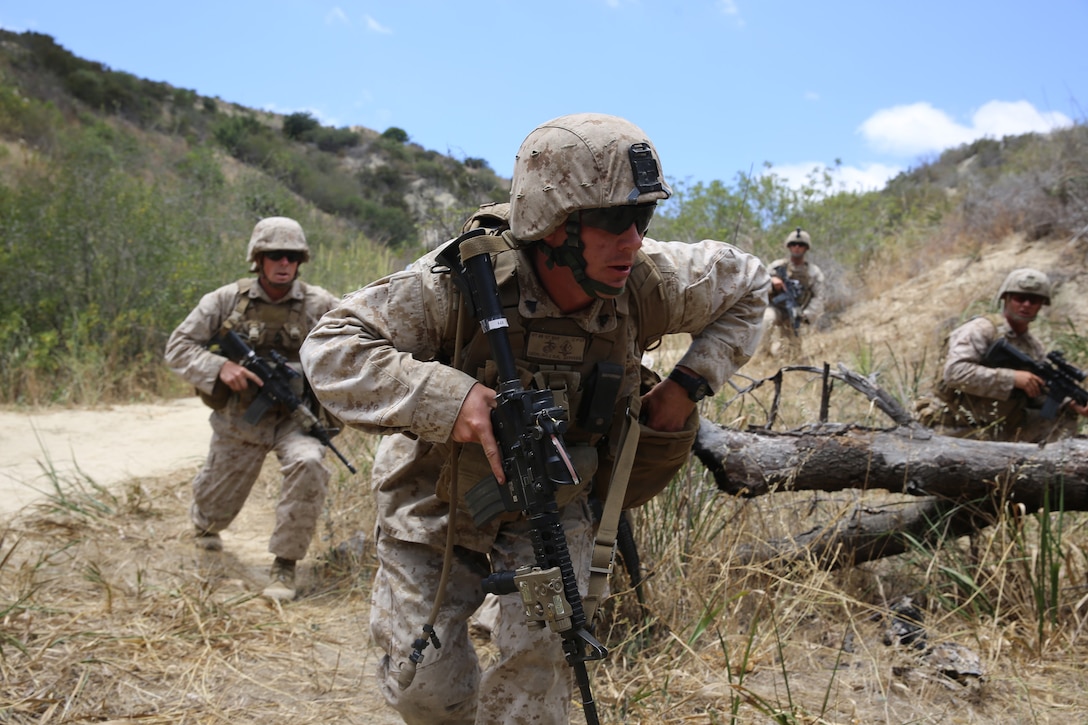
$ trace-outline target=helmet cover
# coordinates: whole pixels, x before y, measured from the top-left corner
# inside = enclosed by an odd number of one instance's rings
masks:
[[[1051,282],[1046,274],[1036,269],[1030,268],[1018,268],[1009,273],[1001,285],[995,297],[994,303],[996,307],[1000,309],[1004,298],[1007,294],[1016,293],[1034,295],[1043,298],[1045,304],[1049,305],[1051,301]]]
[[[606,114],[584,113],[562,116],[540,125],[525,138],[516,156],[511,189],[510,225],[515,238],[525,242],[540,240],[563,225],[571,213],[579,210],[654,203],[669,198],[673,192],[662,176],[660,159],[655,148],[643,131],[627,120]]]
[[[784,242],[784,245],[787,249],[791,243],[800,243],[805,244],[806,248],[811,249],[811,239],[810,235],[799,227],[796,228],[796,229],[788,234]]]
[[[250,264],[250,271],[258,271],[257,256],[263,253],[273,251],[297,251],[303,253],[302,263],[310,260],[310,250],[301,226],[297,221],[286,217],[269,217],[259,221],[254,228],[247,249],[247,260]]]

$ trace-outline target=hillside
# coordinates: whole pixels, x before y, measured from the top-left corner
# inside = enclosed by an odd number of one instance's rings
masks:
[[[456,159],[410,142],[407,130],[392,127],[381,132],[361,127],[340,128],[324,127],[308,112],[285,115],[247,108],[228,101],[112,70],[101,63],[76,57],[45,34],[0,32],[0,74],[6,95],[0,127],[7,140],[44,150],[68,124],[87,125],[101,119],[121,128],[132,127],[148,134],[149,150],[181,143],[190,148],[216,146],[243,164],[268,174],[321,211],[347,219],[374,240],[393,245],[446,237],[445,214],[452,210],[457,216],[485,201],[504,199],[507,186],[481,158]],[[155,173],[169,173],[168,167],[154,169]]]
[[[0,277],[0,487],[44,490],[31,506],[0,517],[0,723],[396,723],[374,686],[375,656],[367,625],[374,561],[369,473],[376,439],[346,430],[336,441],[361,472],[352,477],[338,464],[311,554],[300,566],[301,598],[279,606],[257,596],[269,559],[265,546],[280,482],[271,457],[247,507],[225,535],[223,556],[209,556],[190,546],[189,485],[210,435],[200,408],[160,363],[163,338],[205,290],[244,274],[243,248],[255,218],[278,212],[301,219],[316,255],[305,278],[342,293],[393,269],[457,225],[463,210],[506,189],[480,159],[456,159],[412,145],[404,129],[325,129],[304,114],[277,116],[115,71],[70,55],[46,35],[0,33],[0,259],[8,273]],[[722,497],[695,460],[634,521],[649,586],[645,612],[618,572],[598,632],[613,654],[591,672],[603,723],[1059,723],[1087,721],[1088,534],[1083,513],[1009,511],[977,535],[835,572],[808,562],[738,564],[737,547],[811,529],[887,501],[863,492],[774,494],[755,500]],[[806,362],[841,364],[871,375],[906,404],[929,385],[937,339],[953,321],[985,310],[1003,275],[1019,265],[1044,268],[1058,285],[1036,328],[1043,340],[1088,368],[1088,126],[1053,133],[982,141],[954,149],[903,174],[878,193],[843,194],[821,187],[793,191],[769,178],[681,185],[681,200],[663,209],[650,230],[657,238],[728,238],[770,260],[788,229],[801,223],[814,234],[813,258],[827,270],[833,299],[825,323],[805,335]],[[925,660],[915,648],[884,644],[891,602],[910,595],[924,613],[930,642],[977,652],[985,675],[958,680]],[[740,426],[768,408],[768,386],[728,403],[725,390],[703,404],[707,417]],[[810,425],[820,402],[810,375],[786,388],[778,428]],[[836,389],[833,422],[876,426],[867,403]],[[783,361],[760,357],[743,367],[736,386],[774,374]],[[666,372],[682,338],[653,353],[657,369]],[[179,450],[191,458],[164,471],[160,459]],[[478,631],[478,652],[485,663],[497,653]],[[185,409],[185,426],[165,412]]]

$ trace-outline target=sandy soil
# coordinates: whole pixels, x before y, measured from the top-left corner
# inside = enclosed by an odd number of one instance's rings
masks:
[[[271,455],[240,517],[223,533],[224,551],[210,555],[193,547],[188,517],[189,483],[205,457],[210,436],[208,410],[196,397],[156,403],[86,409],[0,410],[0,544],[10,543],[29,559],[64,546],[83,566],[92,565],[103,581],[120,588],[135,575],[148,587],[185,592],[190,586],[238,610],[226,619],[252,623],[248,630],[268,633],[249,638],[236,634],[239,663],[213,661],[193,679],[218,681],[213,693],[203,693],[196,684],[178,684],[146,664],[109,680],[118,711],[140,712],[149,698],[138,695],[130,706],[119,693],[149,679],[148,689],[165,688],[154,700],[170,705],[149,722],[218,722],[234,713],[236,722],[285,723],[337,722],[388,725],[402,722],[377,693],[373,674],[380,651],[369,642],[367,589],[373,568],[362,562],[331,571],[322,557],[329,552],[329,531],[323,526],[298,572],[299,600],[281,606],[256,596],[266,584],[271,555],[266,551],[280,480],[277,462]],[[57,483],[67,492],[88,488],[102,487],[117,497],[108,523],[68,516],[57,501]],[[158,633],[138,606],[126,614],[117,598],[106,597],[113,610],[100,628],[114,633],[132,627],[166,653],[176,644],[174,626]],[[62,585],[72,590],[58,597],[83,611],[79,618],[93,622],[102,604],[101,593],[77,575]],[[87,625],[63,621],[47,626],[40,615],[32,625],[84,638]],[[0,695],[0,722],[31,722],[5,715],[20,711],[6,695]],[[177,660],[184,670],[198,653],[183,637]],[[366,485],[338,471],[333,482],[338,487]],[[0,690],[20,687],[0,671]],[[4,570],[19,578],[26,569],[9,565]],[[0,622],[0,645],[5,624],[18,625],[18,620]],[[180,687],[195,690],[178,696],[170,692]],[[320,687],[307,687],[306,680],[321,681]],[[208,705],[185,704],[200,697]],[[303,658],[292,666],[291,655]],[[71,671],[84,668],[73,661]]]
[[[209,411],[196,397],[158,403],[114,406],[98,409],[0,410],[0,512],[0,516],[13,513],[53,489],[53,478],[67,479],[74,475],[85,477],[100,485],[110,486],[136,476],[152,477],[199,466],[205,456],[210,436],[207,420]]]

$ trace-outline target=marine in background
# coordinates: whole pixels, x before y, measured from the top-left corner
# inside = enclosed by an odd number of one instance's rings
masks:
[[[775,260],[766,267],[771,275],[772,290],[770,294],[771,303],[764,312],[762,352],[774,358],[781,358],[789,362],[800,361],[802,354],[802,337],[805,327],[814,327],[825,310],[825,277],[820,267],[804,258],[811,248],[811,235],[798,226],[794,231],[790,232],[784,241],[787,256]]]
[[[1044,272],[1031,268],[1020,268],[1008,273],[993,300],[998,313],[973,317],[952,331],[948,339],[946,356],[934,391],[935,399],[922,400],[916,407],[919,419],[942,435],[991,441],[1040,442],[1055,440],[1077,434],[1078,416],[1088,415],[1088,408],[1066,400],[1053,420],[1043,415],[1045,381],[1031,371],[987,365],[987,355],[996,340],[1003,340],[1011,347],[1038,362],[1047,362],[1047,352],[1043,344],[1031,333],[1030,328],[1044,305],[1051,304],[1052,282]]]
[[[337,298],[323,288],[299,280],[300,265],[310,260],[311,251],[300,223],[287,217],[270,217],[257,222],[248,244],[246,259],[256,276],[244,278],[207,293],[171,335],[166,345],[165,359],[170,368],[195,387],[209,408],[212,436],[207,459],[192,482],[193,499],[190,508],[195,546],[213,553],[222,549],[220,532],[229,526],[240,512],[259,475],[267,453],[276,452],[283,478],[268,550],[274,556],[264,596],[279,600],[293,599],[297,593],[295,577],[296,562],[304,558],[313,537],[324,502],[331,471],[324,463],[325,447],[320,440],[306,433],[282,405],[269,410],[254,424],[242,418],[257,396],[261,380],[253,371],[208,349],[215,336],[233,329],[261,358],[277,352],[299,371],[299,348],[320,317],[336,305]],[[296,396],[310,401],[312,411],[319,410],[300,376]]]

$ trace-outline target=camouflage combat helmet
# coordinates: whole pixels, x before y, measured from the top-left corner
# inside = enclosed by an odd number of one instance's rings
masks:
[[[808,250],[811,250],[811,239],[809,234],[801,229],[801,227],[797,227],[796,229],[788,234],[784,242],[784,246],[788,249],[790,244],[799,242],[804,244]]]
[[[1051,282],[1046,274],[1036,269],[1030,268],[1018,268],[1008,274],[998,290],[994,300],[994,306],[1000,310],[1005,295],[1012,293],[1018,293],[1038,296],[1043,298],[1045,304],[1049,305],[1051,300]]]
[[[302,263],[310,260],[310,250],[301,226],[297,221],[286,217],[269,217],[259,221],[254,228],[247,250],[247,260],[250,264],[250,271],[258,271],[257,255],[271,251],[299,251],[303,253]]]
[[[540,125],[525,138],[516,156],[511,189],[510,224],[513,236],[523,245],[534,244],[567,223],[567,241],[556,250],[541,243],[550,264],[569,266],[581,287],[591,296],[618,295],[623,289],[609,287],[586,277],[580,230],[583,210],[622,208],[610,219],[592,224],[616,233],[615,228],[633,223],[644,233],[657,202],[669,198],[673,192],[662,176],[660,160],[656,150],[644,132],[629,121],[611,115],[585,113],[562,116]]]

